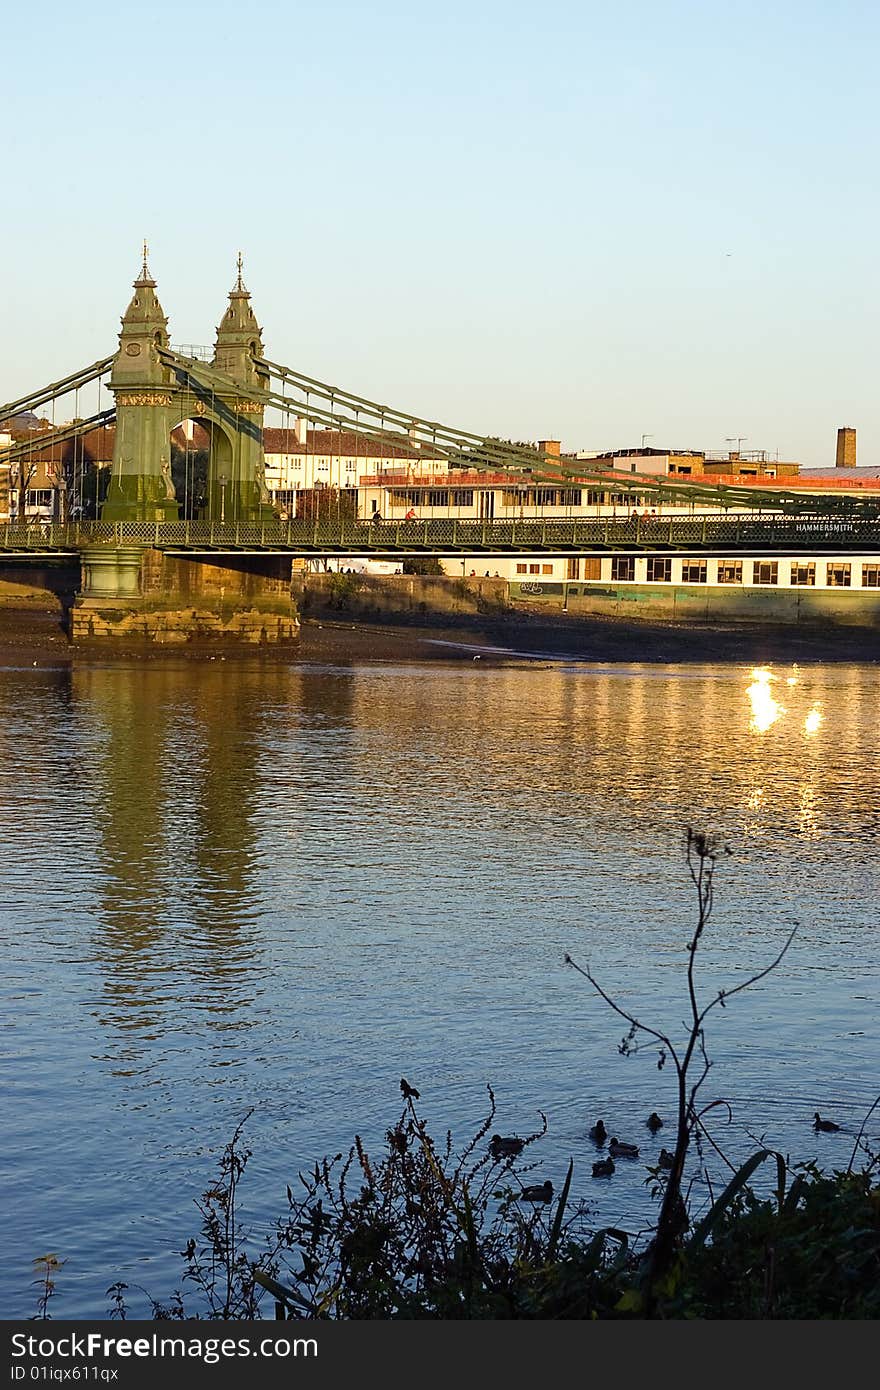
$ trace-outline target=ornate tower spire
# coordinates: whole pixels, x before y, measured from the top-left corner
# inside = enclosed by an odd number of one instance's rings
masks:
[[[262,375],[254,368],[253,359],[264,354],[261,331],[250,302],[250,295],[243,282],[243,258],[240,251],[237,258],[237,279],[228,297],[229,303],[217,330],[214,358],[214,365],[220,371],[242,385],[257,386],[262,385]]]
[[[140,273],[133,283],[134,293],[122,318],[118,352],[114,363],[111,384],[155,384],[165,381],[167,373],[160,363],[155,350],[157,346],[167,347],[169,342],[167,320],[156,292],[156,282],[151,275],[147,260],[147,241],[143,245],[143,260]]]
[[[101,518],[106,521],[164,521],[177,519],[178,506],[171,477],[169,434],[174,421],[176,381],[170,369],[164,366],[156,349],[169,346],[167,320],[156,293],[156,283],[149,270],[145,241],[141,270],[133,285],[134,292],[120,324],[119,347],[113,363],[109,385],[115,396],[117,415],[112,474]]]

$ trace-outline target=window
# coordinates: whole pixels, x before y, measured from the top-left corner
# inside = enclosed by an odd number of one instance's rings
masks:
[[[718,584],[741,584],[742,580],[742,561],[719,561],[718,565],[717,580]]]
[[[880,588],[880,564],[863,564],[862,569],[862,587]]]
[[[801,564],[792,562],[791,567],[791,586],[811,586],[815,585],[815,572],[816,568],[813,562]]]
[[[535,563],[531,563],[529,566],[529,573],[536,575],[540,573],[541,568],[539,564]]]
[[[705,584],[707,580],[707,563],[705,559],[699,560],[684,560],[682,566],[682,582],[686,584]]]
[[[541,573],[544,575],[553,575],[553,564],[542,564]]]
[[[527,567],[525,563],[516,563],[516,574],[527,574]]]
[[[469,507],[473,505],[473,490],[467,489],[463,490],[456,490],[451,493],[452,505],[458,507]]]
[[[836,562],[827,564],[827,586],[832,587],[849,587],[851,583],[851,564],[847,562]]]
[[[631,556],[613,556],[611,563],[611,574],[612,580],[621,581],[630,581],[634,580],[635,574],[635,559]]]
[[[670,582],[672,562],[670,557],[660,556],[649,556],[647,563],[647,578],[649,582]]]
[[[755,561],[753,565],[753,581],[755,585],[776,585],[778,581],[778,561]]]
[[[448,491],[442,490],[432,490],[427,493],[426,501],[426,505],[433,508],[439,508],[448,507],[449,503],[449,495]]]

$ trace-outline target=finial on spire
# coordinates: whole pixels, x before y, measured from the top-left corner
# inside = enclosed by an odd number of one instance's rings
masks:
[[[232,293],[237,295],[248,296],[248,292],[243,281],[243,253],[239,251],[237,257],[237,278],[235,286]]]
[[[134,285],[155,286],[155,282],[152,277],[148,265],[148,244],[145,238],[143,244],[142,268],[138,278]]]

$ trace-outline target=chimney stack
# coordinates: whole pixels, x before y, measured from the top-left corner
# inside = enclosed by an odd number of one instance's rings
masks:
[[[539,440],[537,448],[539,452],[556,457],[560,457],[561,447],[561,441],[557,440]]]
[[[836,468],[856,468],[856,429],[852,427],[840,427],[837,432],[836,463]]]

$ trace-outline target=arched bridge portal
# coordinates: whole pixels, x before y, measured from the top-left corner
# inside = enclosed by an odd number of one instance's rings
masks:
[[[241,257],[237,281],[229,295],[229,304],[218,328],[212,364],[199,364],[198,379],[187,370],[187,360],[171,353],[166,321],[147,262],[145,249],[144,262],[122,324],[109,382],[116,404],[116,429],[111,480],[101,514],[103,522],[176,522],[179,510],[171,474],[171,432],[182,420],[193,419],[204,425],[211,438],[205,518],[231,523],[258,523],[274,516],[266,488],[262,432],[268,373],[260,364],[263,351],[261,334],[241,274]]]

